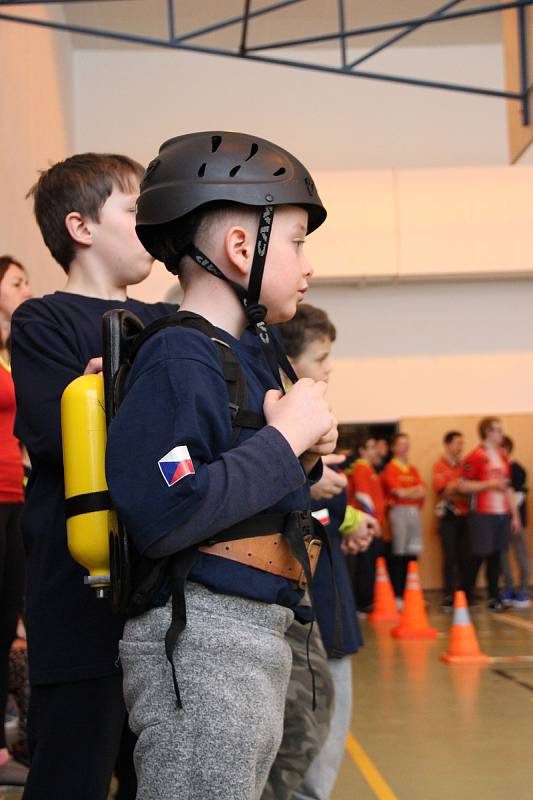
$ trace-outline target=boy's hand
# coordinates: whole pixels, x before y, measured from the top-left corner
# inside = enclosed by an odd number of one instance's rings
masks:
[[[103,366],[102,357],[97,357],[90,359],[86,366],[83,375],[95,374],[99,374],[103,371]]]
[[[315,448],[319,441],[326,436],[330,442],[333,437],[331,430],[337,427],[325,396],[327,385],[322,381],[316,382],[306,377],[296,382],[288,394],[284,395],[278,390],[269,390],[265,396],[263,409],[267,423],[278,430],[288,442],[297,458],[311,448]]]
[[[323,476],[317,483],[312,486],[310,492],[313,499],[317,500],[326,499],[330,499],[339,494],[343,491],[347,484],[347,478],[343,473],[339,473],[327,466],[324,459],[323,470]],[[345,460],[342,456],[340,460]]]
[[[333,454],[337,445],[338,435],[337,421],[333,418],[333,423],[329,431],[316,442],[308,451],[310,454],[324,456]]]

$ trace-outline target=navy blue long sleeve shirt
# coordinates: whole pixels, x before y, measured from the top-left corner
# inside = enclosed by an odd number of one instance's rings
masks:
[[[33,685],[100,677],[117,673],[118,644],[124,620],[113,614],[108,601],[96,599],[94,590],[83,584],[85,570],[73,561],[67,549],[60,416],[60,398],[65,387],[82,373],[89,359],[102,355],[101,320],[103,313],[114,308],[127,308],[147,323],[176,310],[175,306],[162,303],[148,305],[135,300],[109,301],[60,292],[37,299],[29,300],[16,311],[12,323],[12,367],[17,399],[16,435],[28,448],[32,466],[22,524],[27,559],[25,620],[28,632],[30,678]]]
[[[235,446],[231,446],[232,432],[227,390],[216,346],[203,333],[187,328],[170,328],[155,334],[139,351],[129,377],[127,394],[109,430],[106,474],[113,501],[139,551],[153,557],[177,552],[257,513],[287,512],[309,507],[308,481],[299,462],[284,437],[273,427],[267,426],[259,431],[242,428]],[[201,553],[189,577],[214,590],[295,608],[301,601],[301,592],[293,590],[286,579],[225,559]],[[276,386],[259,344],[249,335],[238,341],[220,329],[217,334],[234,349],[246,377],[249,411],[262,412],[265,391]],[[166,481],[160,463],[176,449],[190,457],[193,469],[171,485]]]

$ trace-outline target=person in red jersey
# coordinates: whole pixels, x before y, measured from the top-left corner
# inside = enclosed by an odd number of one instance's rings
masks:
[[[501,553],[508,547],[511,530],[520,530],[520,520],[515,505],[514,493],[510,485],[511,470],[508,458],[501,446],[504,435],[501,420],[496,417],[485,417],[478,423],[478,430],[481,442],[465,459],[462,472],[461,491],[471,494],[471,511],[468,521],[468,536],[471,555],[469,574],[467,584],[467,592],[471,593],[480,566],[485,560],[488,591],[488,606],[490,610],[501,611],[504,607],[499,594],[499,580],[501,565]]]
[[[469,503],[467,496],[459,491],[463,470],[461,459],[464,441],[461,432],[453,430],[445,434],[443,441],[445,454],[433,466],[433,486],[438,499],[435,509],[436,514],[439,519],[439,532],[441,540],[443,561],[443,577],[444,595],[441,607],[444,611],[453,611],[453,598],[455,589],[465,589],[465,579],[468,560],[468,544],[466,526]]]
[[[0,784],[24,785],[28,769],[12,759],[7,749],[4,727],[6,703],[8,691],[9,657],[11,645],[16,636],[17,619],[22,610],[23,578],[23,547],[19,524],[23,501],[23,466],[20,444],[13,434],[16,405],[10,362],[10,334],[12,314],[20,304],[31,296],[26,271],[20,263],[10,256],[0,256]]]
[[[377,458],[376,449],[376,440],[371,434],[367,433],[357,439],[355,450],[357,457],[350,470],[349,481],[351,492],[350,502],[357,508],[373,516],[381,529],[383,525],[385,516],[385,503],[381,481],[374,465]],[[383,553],[383,543],[380,535],[373,538],[371,543],[367,550],[349,558],[351,570],[353,585],[358,611],[365,613],[372,609],[375,578],[375,568],[376,558]]]
[[[391,579],[397,601],[400,606],[405,587],[408,561],[417,559],[422,550],[422,535],[420,510],[426,494],[426,487],[417,469],[408,460],[410,443],[409,438],[405,433],[396,433],[391,442],[391,450],[393,457],[386,466],[381,476],[388,513],[392,542]]]

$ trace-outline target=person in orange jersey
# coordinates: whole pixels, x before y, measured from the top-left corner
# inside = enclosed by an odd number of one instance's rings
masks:
[[[486,561],[486,576],[488,588],[488,608],[493,611],[500,611],[504,608],[499,592],[500,561],[502,552],[508,548],[511,530],[516,531],[520,530],[521,524],[513,490],[510,485],[511,471],[509,460],[502,446],[504,434],[501,420],[496,417],[486,417],[479,421],[478,430],[481,442],[466,458],[463,465],[463,478],[461,482],[461,490],[472,494],[471,511],[468,520],[468,534],[471,556],[469,574],[467,584],[467,593],[471,593],[477,573],[483,561]]]
[[[378,474],[374,466],[376,458],[376,440],[371,434],[367,433],[359,437],[355,444],[356,459],[352,466],[350,477],[351,495],[350,502],[357,508],[373,516],[381,529],[383,525],[385,516],[385,503],[382,485]],[[352,580],[358,611],[365,613],[372,610],[377,556],[382,555],[383,544],[380,536],[373,539],[367,550],[353,557]]]
[[[426,487],[417,469],[408,460],[410,441],[406,433],[396,433],[391,442],[391,451],[393,456],[381,475],[391,532],[392,546],[391,579],[399,607],[405,587],[408,561],[417,559],[422,550],[422,535],[420,510],[426,494]]]
[[[469,503],[467,496],[459,491],[462,475],[462,456],[464,441],[460,431],[453,430],[446,433],[443,439],[444,452],[433,468],[433,485],[437,498],[435,513],[439,520],[439,531],[442,548],[443,581],[444,595],[441,607],[444,611],[453,611],[454,591],[465,588],[465,579],[468,560],[468,543],[466,525]]]

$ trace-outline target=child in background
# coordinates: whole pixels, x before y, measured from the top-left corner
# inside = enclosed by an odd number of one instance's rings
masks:
[[[331,466],[324,466],[325,476],[311,490],[314,512],[326,527],[332,554],[332,565],[325,552],[321,553],[313,584],[319,630],[327,653],[334,689],[333,706],[329,732],[323,746],[310,765],[303,781],[292,794],[293,800],[329,800],[344,753],[344,746],[351,719],[352,695],[352,656],[363,645],[350,580],[343,551],[353,553],[366,549],[372,538],[364,515],[347,505],[346,476],[335,473]],[[337,332],[324,311],[308,304],[301,304],[293,318],[279,327],[287,353],[298,377],[328,382],[331,371],[331,350]],[[342,626],[342,642],[335,642],[335,583],[339,595]],[[309,741],[300,732],[292,746],[306,750]],[[338,467],[344,462],[344,458],[337,455]],[[285,727],[291,731],[291,724],[286,720]],[[274,797],[284,796],[278,791]]]

